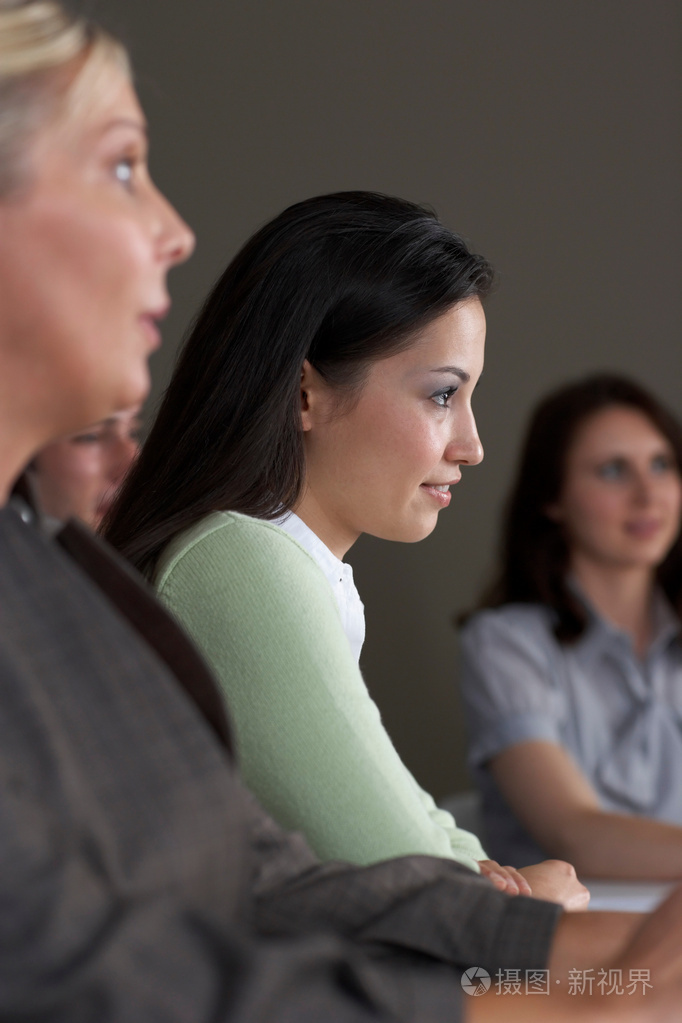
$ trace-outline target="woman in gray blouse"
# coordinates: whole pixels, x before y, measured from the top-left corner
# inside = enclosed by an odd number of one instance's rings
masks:
[[[679,533],[682,502],[682,427],[656,399],[631,380],[600,374],[569,385],[545,398],[533,415],[504,524],[501,571],[475,614],[468,619],[462,633],[462,687],[470,728],[470,758],[483,792],[488,844],[492,856],[524,862],[542,853],[569,859],[583,877],[668,878],[682,877],[682,540]]]

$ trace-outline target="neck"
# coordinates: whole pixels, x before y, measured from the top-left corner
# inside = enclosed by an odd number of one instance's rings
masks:
[[[635,650],[640,655],[645,652],[651,641],[653,627],[652,614],[654,583],[654,571],[647,567],[619,567],[598,565],[575,554],[570,569],[585,594],[602,617],[630,635]]]
[[[40,445],[34,445],[28,439],[24,442],[9,430],[0,424],[0,507],[5,505],[9,498],[11,490],[17,478],[23,471]]]
[[[35,385],[35,381],[17,370],[12,359],[3,357],[2,344],[4,340],[0,332],[0,506],[6,504],[14,483],[38,450],[53,439],[56,431],[50,430],[46,412],[48,405],[46,398]]]
[[[61,430],[50,421],[48,403],[43,396],[33,392],[26,381],[6,371],[7,367],[0,362],[0,456],[0,507],[8,501],[13,484],[39,450],[67,430]],[[41,420],[40,411],[45,412]]]
[[[357,539],[359,534],[355,534],[344,527],[341,523],[331,519],[320,505],[309,488],[305,489],[303,496],[293,510],[299,517],[319,538],[340,561]]]

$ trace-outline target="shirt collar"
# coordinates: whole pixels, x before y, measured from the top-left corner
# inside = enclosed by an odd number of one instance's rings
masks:
[[[14,483],[10,497],[10,502],[24,523],[32,525],[36,527],[48,536],[53,536],[63,528],[64,523],[46,514],[42,507],[33,473],[26,470]]]
[[[567,581],[568,586],[584,606],[587,613],[588,621],[587,628],[574,647],[581,660],[590,661],[597,655],[603,653],[605,640],[612,646],[626,646],[628,650],[632,650],[631,639],[627,633],[601,616],[584,592],[575,578],[571,577]],[[659,588],[654,592],[653,621],[654,628],[652,641],[646,653],[646,659],[657,654],[672,642],[680,633],[682,624],[663,593]]]
[[[351,566],[338,559],[313,531],[293,512],[288,512],[279,518],[274,520],[274,524],[283,529],[311,554],[313,558],[317,561],[325,575],[332,585],[352,576]]]

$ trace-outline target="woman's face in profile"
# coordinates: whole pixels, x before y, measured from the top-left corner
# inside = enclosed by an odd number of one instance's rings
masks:
[[[25,378],[47,427],[64,434],[142,401],[148,390],[147,356],[161,343],[157,324],[169,308],[166,271],[191,253],[193,235],[151,183],[147,168],[146,124],[134,91],[123,73],[111,66],[96,96],[80,97],[74,109],[52,117],[28,144],[28,175],[18,191],[0,200],[0,335],[17,363],[23,363]]]
[[[43,508],[52,517],[65,520],[74,515],[94,529],[98,528],[111,505],[127,471],[138,453],[140,428],[139,409],[134,409],[115,414],[89,428],[49,445],[38,453],[32,462]]]
[[[547,509],[551,517],[562,524],[568,537],[573,556],[607,567],[655,567],[664,559],[679,532],[682,506],[682,483],[672,447],[669,442],[643,413],[632,407],[612,406],[592,415],[581,424],[567,455],[564,481],[561,499]]]
[[[305,393],[303,420],[306,460],[306,487],[300,507],[303,519],[340,558],[362,533],[405,542],[419,541],[434,530],[439,512],[450,504],[450,487],[460,480],[462,464],[477,464],[484,457],[471,406],[471,396],[484,364],[485,317],[479,299],[473,298],[461,302],[426,326],[410,348],[372,364],[353,404],[345,411],[329,388],[307,365],[302,387]]]

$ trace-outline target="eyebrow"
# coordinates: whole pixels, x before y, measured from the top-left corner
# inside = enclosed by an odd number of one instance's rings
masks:
[[[430,372],[435,373],[449,373],[456,376],[462,380],[462,382],[467,383],[470,379],[470,374],[460,368],[452,366],[444,366],[442,367],[435,368]]]
[[[106,132],[122,127],[135,129],[145,136],[148,136],[148,126],[146,121],[129,118],[114,118],[106,124],[103,130]]]
[[[124,417],[128,415],[128,411],[127,410],[119,414],[115,414],[93,424],[93,426],[111,426],[120,423]],[[136,413],[130,417],[130,422],[133,424],[138,423],[142,423],[142,418],[141,413]]]

